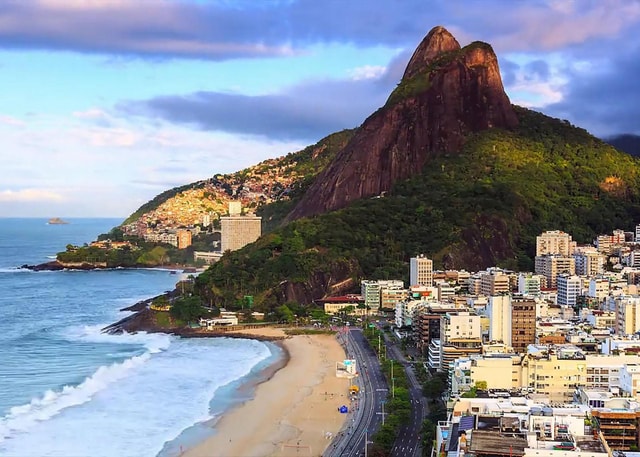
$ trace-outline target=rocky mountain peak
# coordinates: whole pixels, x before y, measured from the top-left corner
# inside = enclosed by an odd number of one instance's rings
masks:
[[[370,116],[328,166],[321,172],[287,219],[291,220],[339,209],[358,199],[381,195],[391,189],[394,183],[419,174],[430,160],[444,154],[459,155],[469,134],[491,128],[514,128],[519,122],[503,87],[496,56],[490,45],[482,42],[474,42],[462,48],[451,34],[441,26],[432,29],[415,51],[405,71],[404,76],[383,107]]]
[[[435,26],[426,36],[414,52],[406,68],[402,80],[408,79],[423,71],[434,59],[443,53],[461,49],[460,45],[453,35],[451,35],[443,26]]]

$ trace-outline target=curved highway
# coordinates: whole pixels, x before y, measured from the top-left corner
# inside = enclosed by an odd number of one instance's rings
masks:
[[[360,328],[352,328],[343,333],[341,337],[345,346],[348,358],[356,359],[356,365],[359,375],[355,380],[360,389],[358,400],[354,403],[355,409],[347,420],[344,428],[327,449],[324,454],[325,457],[358,457],[364,455],[365,449],[365,441],[371,441],[371,435],[377,431],[382,421],[382,414],[383,402],[386,400],[388,389],[375,352],[370,348]]]

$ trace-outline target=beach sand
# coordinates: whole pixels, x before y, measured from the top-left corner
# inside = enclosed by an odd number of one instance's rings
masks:
[[[207,457],[320,456],[330,442],[326,437],[328,433],[335,435],[341,428],[346,418],[346,414],[340,414],[337,409],[344,404],[349,405],[348,394],[349,380],[335,377],[336,362],[345,359],[345,352],[333,335],[297,335],[280,342],[289,354],[289,362],[267,381],[257,386],[255,398],[224,414],[215,425],[215,435],[183,453],[184,457]],[[280,329],[247,330],[247,333],[274,336],[285,335]]]

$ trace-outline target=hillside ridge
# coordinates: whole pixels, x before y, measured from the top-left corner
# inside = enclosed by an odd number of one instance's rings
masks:
[[[414,53],[397,88],[393,91],[385,105],[365,120],[352,139],[320,174],[306,194],[287,217],[289,221],[342,208],[354,201],[388,192],[396,182],[419,174],[429,161],[443,154],[454,154],[459,152],[469,134],[491,128],[511,129],[517,126],[518,121],[503,87],[496,55],[490,45],[478,41],[461,48],[455,39],[445,28],[438,26],[431,30]]]

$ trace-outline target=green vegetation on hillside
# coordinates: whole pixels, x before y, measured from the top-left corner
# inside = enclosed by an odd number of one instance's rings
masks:
[[[336,155],[354,135],[356,129],[346,129],[327,136],[315,144],[297,152],[288,154],[279,162],[281,167],[289,166],[289,172],[302,177],[292,185],[287,194],[288,199],[281,199],[268,204],[261,205],[255,213],[262,218],[262,225],[263,233],[268,233],[278,227],[287,215],[295,206],[302,196],[313,182],[318,174],[333,160]]]
[[[383,279],[408,277],[408,258],[422,252],[435,259],[437,267],[474,269],[493,265],[532,270],[535,238],[543,230],[558,229],[570,232],[579,243],[590,243],[595,235],[617,228],[630,229],[640,220],[640,169],[638,161],[568,123],[517,107],[520,126],[513,131],[490,130],[471,135],[460,154],[440,157],[429,162],[421,175],[397,185],[386,197],[361,200],[344,209],[312,218],[298,220],[278,229],[242,250],[227,254],[223,259],[198,278],[198,289],[207,299],[228,307],[246,293],[256,295],[256,306],[271,309],[283,300],[281,282],[307,284],[314,275],[346,271],[355,278]]]

